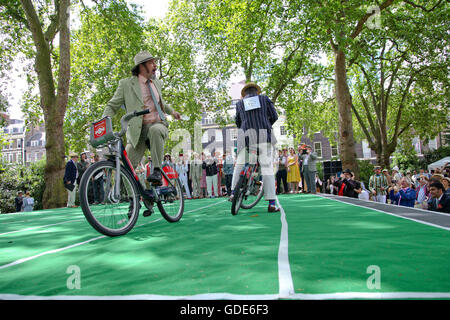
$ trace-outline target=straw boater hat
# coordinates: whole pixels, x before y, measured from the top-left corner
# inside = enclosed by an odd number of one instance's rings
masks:
[[[77,157],[78,157],[78,154],[72,151],[72,152],[69,153],[70,158]]]
[[[241,92],[241,96],[244,97],[245,95],[245,90],[251,87],[253,87],[257,89],[257,93],[258,95],[261,94],[261,89],[256,83],[252,82],[248,82],[242,89]]]
[[[138,69],[139,65],[145,62],[149,61],[153,59],[158,60],[158,59],[159,58],[155,57],[148,52],[146,51],[141,51],[143,52],[139,52],[134,58],[134,67],[132,68],[132,72],[133,72]]]

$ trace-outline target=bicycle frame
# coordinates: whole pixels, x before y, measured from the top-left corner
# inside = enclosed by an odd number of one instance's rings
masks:
[[[120,167],[123,166],[134,177],[134,181],[139,193],[144,199],[152,201],[160,202],[161,200],[160,195],[166,193],[170,191],[177,190],[175,186],[163,170],[161,170],[162,176],[166,179],[168,183],[167,187],[156,188],[150,183],[150,190],[146,190],[139,181],[139,178],[134,169],[128,156],[124,146],[121,138],[117,138],[117,140],[111,142],[108,146],[110,153],[107,157],[111,160],[113,160],[116,166],[116,175],[115,180],[114,191],[111,195],[111,201],[117,203],[120,199]]]
[[[240,174],[242,176],[246,176],[247,180],[247,186],[250,185],[254,177],[252,173],[257,172],[257,171],[259,167],[259,163],[258,161],[254,164],[246,164],[242,170]]]

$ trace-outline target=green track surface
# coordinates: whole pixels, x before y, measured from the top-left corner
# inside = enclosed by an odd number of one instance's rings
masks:
[[[210,294],[213,299],[219,294],[227,294],[254,299],[261,297],[298,299],[303,294],[414,292],[450,293],[450,231],[312,195],[283,195],[278,198],[285,212],[288,230],[288,262],[290,273],[281,275],[292,279],[293,292],[290,297],[280,296],[279,255],[283,213],[267,213],[267,202],[262,201],[252,210],[240,210],[237,216],[230,215],[230,203],[223,198],[215,199],[189,200],[185,204],[185,215],[178,223],[167,223],[158,212],[149,218],[140,217],[134,229],[125,236],[112,238],[103,237],[88,224],[80,209],[58,209],[0,216],[0,299],[12,295],[50,297],[71,296],[95,297],[148,295],[163,298],[179,298]],[[367,281],[371,274],[366,272],[369,266],[379,266],[381,278],[381,289],[368,289]],[[71,276],[67,271],[71,265],[80,269],[81,289],[69,289],[67,283]]]
[[[450,235],[449,231],[407,220],[370,209],[366,209],[327,199],[311,196],[303,197],[290,200],[282,200],[283,207],[287,214],[287,221],[289,225],[289,256],[294,286],[296,293],[363,292],[450,292]],[[368,289],[367,280],[373,273],[370,268],[367,274],[368,266],[378,266],[380,273],[380,289]]]

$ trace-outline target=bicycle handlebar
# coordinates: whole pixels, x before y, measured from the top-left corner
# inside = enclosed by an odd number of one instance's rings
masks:
[[[120,137],[122,137],[125,133],[127,129],[128,123],[133,117],[135,117],[147,114],[151,111],[148,109],[145,110],[141,111],[134,111],[126,114],[121,118],[120,122],[121,126],[121,130],[118,134],[117,136]]]

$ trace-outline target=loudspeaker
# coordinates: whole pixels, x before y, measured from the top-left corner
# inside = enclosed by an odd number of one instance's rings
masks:
[[[321,164],[323,164],[324,180],[326,181],[330,176],[334,176],[335,175],[339,172],[342,172],[342,162],[340,161],[325,161]]]

